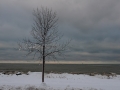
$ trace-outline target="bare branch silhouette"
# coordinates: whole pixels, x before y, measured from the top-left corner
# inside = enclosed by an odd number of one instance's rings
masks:
[[[42,8],[39,10],[40,9],[34,10],[33,14],[34,16],[34,23],[32,27],[31,34],[33,38],[33,40],[28,39],[24,38],[22,42],[18,44],[20,48],[20,50],[24,50],[28,52],[27,55],[29,55],[33,53],[34,54],[33,58],[38,55],[35,54],[39,54],[39,59],[42,59],[43,63],[42,81],[43,83],[44,81],[44,70],[45,62],[46,58],[50,58],[54,59],[58,58],[56,57],[57,55],[62,56],[64,51],[65,51],[69,43],[69,41],[61,44],[59,41],[62,37],[61,33],[60,35],[59,33],[57,27],[58,29],[58,17],[57,17],[55,12],[54,12],[50,9],[46,8]]]

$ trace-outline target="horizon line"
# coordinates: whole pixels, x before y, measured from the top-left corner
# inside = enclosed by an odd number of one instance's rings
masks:
[[[120,62],[118,61],[73,61],[75,60],[71,61],[63,61],[59,60],[61,61],[46,61],[46,64],[120,64]],[[14,61],[16,60],[0,60],[0,63],[14,63],[18,64],[16,63],[27,64],[42,64],[42,62],[40,61],[32,61],[28,60],[30,61],[26,60],[27,61],[19,60]]]

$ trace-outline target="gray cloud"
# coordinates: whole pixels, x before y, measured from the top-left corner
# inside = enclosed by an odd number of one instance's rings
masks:
[[[69,60],[80,60],[80,61],[84,60],[88,61],[92,60],[101,61],[120,61],[120,55],[119,57],[120,51],[120,1],[118,0],[49,0],[51,1],[45,0],[23,0],[25,1],[17,0],[0,0],[0,56],[0,60],[4,59],[5,60],[9,59],[12,60],[25,59],[29,59],[32,57],[26,58],[24,57],[24,53],[13,49],[13,48],[17,48],[17,40],[21,40],[25,37],[30,37],[31,26],[33,22],[33,18],[32,13],[33,9],[39,8],[42,6],[48,7],[53,9],[53,10],[57,11],[57,13],[60,18],[60,22],[62,22],[59,29],[61,30],[60,32],[64,34],[64,39],[68,38],[72,38],[71,48],[71,52],[66,53],[69,56],[64,59]]]

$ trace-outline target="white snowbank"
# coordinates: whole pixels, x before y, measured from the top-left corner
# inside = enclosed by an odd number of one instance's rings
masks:
[[[55,74],[51,73],[49,74],[45,74],[45,83],[41,83],[41,77],[42,73],[40,72],[29,72],[29,75],[24,75],[26,74],[20,75],[18,75],[18,76],[14,74],[12,75],[5,75],[1,73],[0,74],[0,90],[120,90],[120,75],[117,75],[117,77],[113,77],[111,76],[108,80],[108,77],[106,76],[97,75],[95,76],[84,75],[82,74],[78,75],[74,74],[75,75],[71,74],[66,74],[68,73],[60,74]]]

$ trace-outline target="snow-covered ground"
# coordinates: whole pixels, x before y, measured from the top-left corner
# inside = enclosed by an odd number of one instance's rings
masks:
[[[91,76],[82,74],[76,75],[78,74],[66,74],[68,73],[58,74],[51,73],[49,74],[45,74],[45,83],[41,83],[41,77],[42,73],[40,72],[29,72],[29,75],[21,74],[23,75],[18,75],[18,76],[14,74],[12,75],[5,75],[1,73],[0,74],[0,90],[120,90],[120,75],[115,76],[117,77],[112,77],[112,75],[109,79],[107,76],[95,75],[97,76]]]

